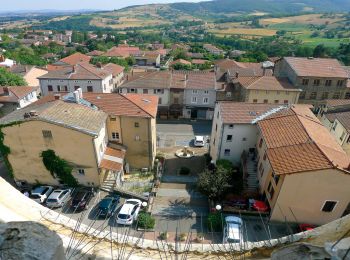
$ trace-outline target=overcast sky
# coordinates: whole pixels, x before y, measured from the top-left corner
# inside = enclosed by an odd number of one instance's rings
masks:
[[[198,2],[201,0],[0,0],[0,12],[7,11],[37,10],[49,9],[52,10],[77,10],[86,9],[109,10],[118,9],[126,6],[135,5],[157,3],[186,2]]]

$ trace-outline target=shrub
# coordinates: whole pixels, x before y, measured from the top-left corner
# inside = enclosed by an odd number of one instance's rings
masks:
[[[140,212],[138,216],[138,227],[145,229],[153,229],[155,225],[155,219],[149,214],[151,213],[144,212]]]
[[[216,166],[218,167],[222,167],[227,170],[231,170],[233,167],[233,165],[231,161],[223,159],[218,160],[216,162]]]
[[[181,167],[179,173],[181,175],[189,175],[190,173],[190,169],[186,167]]]
[[[221,232],[222,230],[222,225],[223,221],[222,214],[219,212],[213,212],[208,214],[207,222],[209,231],[214,232]]]

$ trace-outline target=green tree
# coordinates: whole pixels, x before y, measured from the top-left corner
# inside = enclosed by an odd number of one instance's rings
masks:
[[[229,189],[229,183],[232,174],[231,171],[222,167],[217,167],[216,171],[212,171],[206,170],[198,175],[197,187],[200,192],[205,195],[210,199],[216,201],[221,200]]]
[[[0,68],[0,86],[26,86],[27,84],[24,79],[20,76],[16,74],[11,73],[4,68]]]
[[[327,51],[326,46],[325,48],[324,44],[319,44],[321,45],[317,45],[314,50],[313,55],[313,57],[326,57]]]

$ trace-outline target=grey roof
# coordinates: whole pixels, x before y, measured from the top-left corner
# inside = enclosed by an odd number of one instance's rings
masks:
[[[31,105],[11,113],[0,119],[0,125],[5,125],[14,122],[36,120],[43,121],[63,126],[64,127],[76,130],[94,136],[98,135],[101,129],[106,122],[107,114],[101,111],[86,106],[81,104],[65,102],[60,100],[57,100],[37,105],[34,103]],[[27,118],[23,116],[29,113],[34,110],[38,115]]]

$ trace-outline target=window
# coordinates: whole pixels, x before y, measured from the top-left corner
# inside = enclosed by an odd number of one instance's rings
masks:
[[[129,93],[137,93],[136,89],[132,88],[130,90],[129,88]],[[155,94],[156,94],[156,93],[155,92]]]
[[[83,169],[78,169],[78,174],[81,175],[85,175],[85,170]]]
[[[269,94],[269,92],[270,91],[266,90],[266,94]]]
[[[341,80],[338,80],[337,83],[338,88],[339,87],[343,86],[343,82],[345,81]]]
[[[53,91],[53,89],[52,85],[48,85],[48,90],[49,92]]]
[[[261,137],[259,144],[259,148],[261,148],[263,143],[263,139]]]
[[[253,103],[257,103],[257,99],[253,99]]]
[[[246,141],[248,139],[244,137],[243,136],[242,141]]]
[[[87,92],[93,92],[93,87],[91,86],[87,86]]]
[[[316,99],[317,97],[317,92],[311,92],[309,98],[310,99]]]
[[[333,95],[333,99],[339,99],[340,97],[340,92],[335,92]]]
[[[341,142],[344,138],[346,133],[345,134],[344,130],[340,138]]]
[[[226,141],[228,142],[232,142],[232,135],[227,135]]]
[[[91,81],[88,81],[86,82],[91,83]]]
[[[164,92],[164,90],[162,89],[154,89],[154,94],[163,94]]]
[[[346,92],[345,95],[345,99],[350,99],[350,92]]]
[[[272,173],[272,176],[275,182],[276,186],[277,186],[279,179],[280,181],[280,176],[279,175],[275,175],[275,173]]]
[[[328,92],[323,92],[322,97],[322,99],[327,99],[329,94]]]
[[[226,97],[231,97],[232,95],[232,93],[230,92],[226,92]]]
[[[325,82],[325,86],[331,86],[332,84],[332,80],[326,80]]]
[[[332,212],[334,209],[337,203],[337,201],[325,201],[324,205],[323,203],[322,211],[325,212]]]
[[[224,152],[224,156],[230,156],[230,149],[225,149]]]
[[[76,90],[80,88],[80,86],[74,86],[74,90]]]
[[[268,101],[267,99],[263,99],[265,100],[263,101],[265,104],[269,102]]]
[[[61,89],[60,85],[57,85],[57,91],[60,92],[61,90]]]
[[[117,140],[119,140],[119,133],[117,132],[112,132],[112,139]]]
[[[52,139],[52,132],[49,130],[42,130],[43,137],[46,138]]]
[[[274,103],[277,104],[279,103],[279,100],[274,100]]]
[[[289,103],[288,100],[284,100],[284,104],[288,104]]]
[[[302,85],[307,86],[309,83],[309,79],[303,79],[302,81]]]
[[[199,92],[196,90],[192,90],[193,95],[194,94],[197,94]]]
[[[209,98],[205,97],[204,99],[203,97],[203,104],[208,104],[209,102]]]
[[[299,99],[305,99],[306,93],[307,92],[303,91],[300,93]]]
[[[197,97],[192,97],[191,102],[192,103],[197,103]]]
[[[336,128],[338,123],[335,121],[332,128],[334,131]]]
[[[233,129],[234,125],[232,124],[231,123],[228,127],[229,129]]]
[[[209,90],[205,90],[204,93],[204,94],[208,95],[209,94]]]
[[[143,89],[143,94],[148,94],[148,89]]]
[[[110,121],[116,121],[116,117],[110,117]]]
[[[140,141],[140,136],[136,135],[135,137],[135,141]]]
[[[134,125],[134,127],[139,127],[139,122],[135,122]]]
[[[320,84],[320,80],[319,79],[315,79],[313,82],[314,87],[315,86],[319,86]]]

